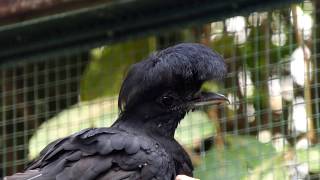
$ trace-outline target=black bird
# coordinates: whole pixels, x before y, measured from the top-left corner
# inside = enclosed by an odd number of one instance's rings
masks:
[[[224,96],[220,94],[200,91],[201,86],[205,81],[223,78],[226,73],[226,67],[222,57],[204,45],[189,43],[184,43],[170,47],[152,55],[145,60],[133,65],[130,69],[121,87],[118,102],[120,113],[118,118],[110,128],[89,128],[62,139],[57,140],[48,145],[40,154],[38,158],[29,165],[24,173],[20,173],[7,177],[8,180],[49,180],[53,179],[66,180],[126,180],[173,180],[179,174],[193,176],[193,165],[188,155],[182,147],[174,138],[175,130],[183,117],[191,110],[200,105],[216,103],[227,100]]]

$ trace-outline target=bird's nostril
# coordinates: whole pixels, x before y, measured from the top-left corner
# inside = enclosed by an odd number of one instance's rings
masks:
[[[193,101],[201,98],[201,90],[198,91],[191,96],[190,100]]]

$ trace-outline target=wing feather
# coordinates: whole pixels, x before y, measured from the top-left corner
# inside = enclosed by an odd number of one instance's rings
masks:
[[[140,179],[142,180],[157,179],[169,180],[176,176],[175,169],[172,157],[166,152],[164,148],[160,146],[151,139],[141,135],[132,134],[125,131],[113,128],[91,128],[79,132],[63,139],[58,140],[50,144],[41,152],[40,157],[33,162],[27,169],[26,173],[32,172],[36,169],[38,174],[42,174],[36,180],[62,179],[61,180],[79,179],[88,180],[99,179],[103,180],[112,177],[112,180],[123,179]],[[25,178],[17,178],[20,179],[27,179]]]

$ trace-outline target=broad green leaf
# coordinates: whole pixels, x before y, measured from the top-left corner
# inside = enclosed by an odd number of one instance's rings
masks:
[[[44,147],[51,142],[59,138],[62,138],[76,132],[86,128],[93,127],[106,127],[110,126],[117,116],[118,112],[116,104],[116,98],[104,98],[86,102],[82,102],[67,109],[61,112],[54,117],[43,123],[36,131],[31,138],[29,142],[29,159],[35,158]]]
[[[224,149],[220,149],[214,148],[212,149],[202,156],[202,161],[201,165],[196,168],[195,176],[202,180],[223,179],[234,180],[245,179],[254,172],[255,168],[262,164],[265,160],[273,157],[276,153],[275,149],[273,148],[271,144],[264,144],[259,142],[256,138],[248,136],[239,136],[227,135],[226,138],[226,145]]]
[[[115,44],[92,50],[91,55],[90,63],[85,71],[85,72],[81,81],[81,89],[80,96],[82,101],[93,100],[93,99],[105,96],[114,96],[118,94],[124,76],[131,64],[135,63],[142,60],[155,50],[155,38],[151,37],[152,38],[147,38],[137,39]]]

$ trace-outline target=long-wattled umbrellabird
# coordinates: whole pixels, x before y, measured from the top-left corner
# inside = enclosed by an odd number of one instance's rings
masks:
[[[224,96],[216,93],[200,91],[200,88],[205,81],[224,78],[226,71],[226,66],[222,57],[204,45],[189,43],[183,43],[168,48],[153,54],[146,59],[133,65],[130,69],[121,87],[118,102],[120,113],[118,118],[110,128],[91,128],[83,130],[72,135],[55,141],[50,144],[41,152],[39,157],[28,166],[25,172],[15,174],[6,178],[10,180],[96,180],[174,180],[178,174],[193,176],[193,166],[188,155],[182,147],[173,137],[178,124],[187,112],[198,106],[210,104],[216,104],[227,100]]]

